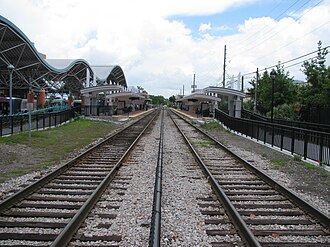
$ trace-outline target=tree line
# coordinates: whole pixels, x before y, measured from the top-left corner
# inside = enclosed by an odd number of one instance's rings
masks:
[[[276,72],[274,80],[274,118],[292,120],[308,121],[305,113],[315,108],[319,109],[326,107],[330,107],[330,67],[326,67],[326,57],[329,51],[325,48],[322,48],[322,42],[318,41],[318,51],[316,57],[303,63],[301,70],[306,75],[306,82],[302,83],[295,82],[293,77],[290,76],[289,72],[284,70],[284,66],[279,63],[275,69]],[[244,104],[244,108],[248,110],[256,110],[259,114],[270,117],[272,105],[272,84],[273,82],[270,73],[266,70],[258,79],[254,78],[249,82],[253,87],[247,91],[252,96],[251,100]],[[258,85],[255,84],[258,80]],[[256,109],[253,108],[256,104]],[[255,95],[255,89],[257,92]]]

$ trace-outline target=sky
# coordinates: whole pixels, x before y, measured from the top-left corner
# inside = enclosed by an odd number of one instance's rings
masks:
[[[308,56],[303,55],[316,51],[318,40],[326,47],[330,45],[330,0],[126,0],[0,0],[0,14],[16,25],[32,41],[39,52],[46,54],[48,59],[85,59],[90,65],[119,65],[123,69],[128,86],[141,86],[150,94],[168,97],[182,93],[184,85],[186,95],[190,93],[192,81],[195,73],[197,88],[203,88],[210,86],[222,86],[224,58],[224,48],[226,44],[226,82],[236,81],[240,74],[244,76],[245,87],[249,86],[248,81],[252,79],[257,69],[262,70],[282,62],[285,69],[294,79],[305,80],[305,76],[301,71],[302,61],[314,57],[315,53]],[[303,56],[303,57],[288,63],[285,62]]]

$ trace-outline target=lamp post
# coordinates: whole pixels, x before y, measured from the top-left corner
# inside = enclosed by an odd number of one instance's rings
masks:
[[[273,122],[273,112],[274,108],[273,110],[274,106],[274,84],[275,78],[277,74],[274,68],[273,68],[271,72],[270,73],[270,77],[272,80],[272,88],[271,103],[271,122]]]
[[[10,115],[12,115],[12,74],[15,67],[11,64],[9,64],[7,68],[9,72],[10,78],[10,92],[9,90],[10,98],[10,103],[9,101],[10,109]]]

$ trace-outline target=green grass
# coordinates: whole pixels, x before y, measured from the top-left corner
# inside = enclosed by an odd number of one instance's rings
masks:
[[[198,147],[208,147],[209,145],[213,145],[216,143],[212,140],[200,140],[198,141],[193,141],[191,142],[192,144],[197,146]]]
[[[284,166],[285,162],[284,160],[271,160],[271,161],[274,165],[275,167],[280,168]]]
[[[319,169],[319,167],[315,166],[315,165],[304,162],[303,163],[303,167],[306,169]]]
[[[216,121],[212,121],[207,123],[206,122],[203,126],[202,124],[202,128],[209,130],[212,129],[223,129],[221,125],[217,122]]]
[[[79,150],[80,149],[97,139],[105,136],[116,129],[118,126],[107,122],[102,122],[80,119],[58,127],[45,130],[32,132],[32,143],[31,147],[32,149],[30,157],[40,157],[37,163],[29,161],[29,157],[26,157],[26,160],[19,160],[18,155],[13,154],[10,158],[6,158],[6,164],[0,163],[0,166],[9,166],[12,164],[17,163],[24,164],[17,167],[13,166],[13,169],[6,169],[6,172],[0,172],[0,183],[10,178],[19,176],[32,171],[44,169],[55,164],[57,162],[63,159],[67,155],[75,150]],[[28,146],[28,132],[22,132],[24,133],[15,134],[11,136],[0,138],[0,143],[9,145],[22,144]]]

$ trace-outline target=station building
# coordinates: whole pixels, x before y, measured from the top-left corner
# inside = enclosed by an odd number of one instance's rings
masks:
[[[50,99],[49,95],[59,95],[67,97],[66,103],[70,108],[78,99],[81,103],[84,115],[97,114],[107,111],[110,114],[118,114],[139,108],[146,108],[148,104],[148,95],[144,92],[128,89],[127,82],[122,68],[118,65],[105,65],[93,66],[83,59],[46,59],[47,56],[37,51],[34,45],[22,31],[5,17],[0,15],[0,114],[8,114],[10,102],[16,101],[20,100],[21,104],[17,102],[15,109],[11,108],[13,114],[22,111],[22,103],[29,103],[33,107],[44,108],[47,103],[46,99]]]
[[[176,96],[176,107],[179,109],[187,112],[191,115],[198,117],[214,117],[214,113],[216,108],[218,108],[218,104],[225,98],[228,103],[228,112],[230,116],[236,117],[240,118],[241,116],[243,98],[246,96],[244,92],[238,90],[227,88],[212,86],[210,86],[203,89],[198,89],[194,90],[191,94],[185,96],[181,95]]]

